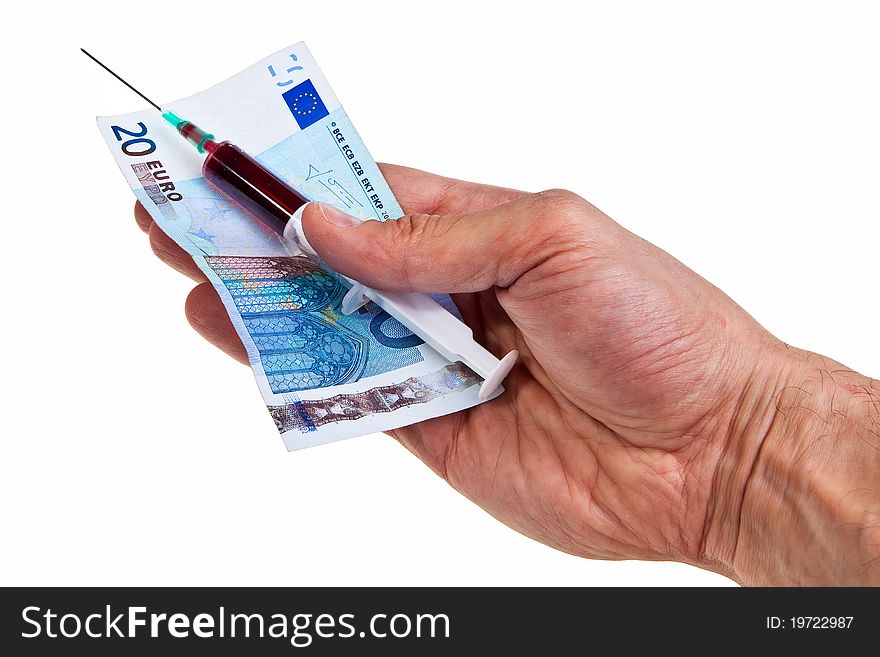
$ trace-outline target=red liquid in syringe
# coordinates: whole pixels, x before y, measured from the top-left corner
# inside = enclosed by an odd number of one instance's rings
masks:
[[[177,128],[181,135],[207,155],[202,168],[204,178],[279,234],[283,234],[284,228],[292,214],[308,201],[292,187],[273,173],[244,151],[229,141],[216,142],[210,134],[206,133],[190,122],[182,121]]]

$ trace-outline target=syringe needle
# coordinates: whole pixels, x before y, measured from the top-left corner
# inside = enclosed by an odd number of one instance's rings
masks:
[[[87,51],[81,47],[81,51],[99,65],[147,102],[161,112],[160,106],[151,100],[125,80]]]

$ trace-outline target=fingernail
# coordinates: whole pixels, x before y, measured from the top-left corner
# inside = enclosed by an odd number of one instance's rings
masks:
[[[297,209],[291,216],[284,229],[283,234],[284,240],[291,246],[298,247],[300,251],[308,255],[314,256],[318,255],[309,243],[304,233],[302,226],[302,215],[308,204],[306,204]]]
[[[361,224],[361,220],[346,213],[331,205],[320,203],[319,204],[324,220],[338,227],[352,227]]]

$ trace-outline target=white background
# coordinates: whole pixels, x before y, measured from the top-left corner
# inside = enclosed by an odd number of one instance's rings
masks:
[[[155,259],[133,220],[131,194],[95,128],[93,116],[140,109],[142,102],[77,51],[85,45],[160,101],[190,94],[297,40],[306,40],[375,157],[460,177],[533,190],[565,186],[586,197],[633,231],[662,246],[730,294],[775,334],[793,344],[829,355],[867,374],[880,375],[877,244],[880,233],[879,23],[870,3],[738,2],[721,11],[695,3],[610,3],[604,8],[561,2],[221,2],[106,3],[20,4],[4,17],[2,177],[3,358],[0,583],[26,585],[72,584],[145,585],[523,584],[532,585],[727,584],[724,578],[680,564],[591,562],[559,553],[514,533],[462,498],[387,436],[377,435],[287,454],[248,372],[193,333],[182,314],[190,283]]]

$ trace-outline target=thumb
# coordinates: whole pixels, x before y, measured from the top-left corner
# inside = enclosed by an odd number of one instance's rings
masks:
[[[302,226],[306,239],[319,256],[333,269],[367,286],[390,291],[445,292],[449,293],[482,291],[494,286],[508,287],[527,271],[557,253],[571,248],[571,232],[587,203],[575,194],[562,190],[551,190],[525,196],[495,207],[469,213],[444,215],[408,214],[396,220],[363,222],[330,205],[319,203],[308,203],[302,215]]]

